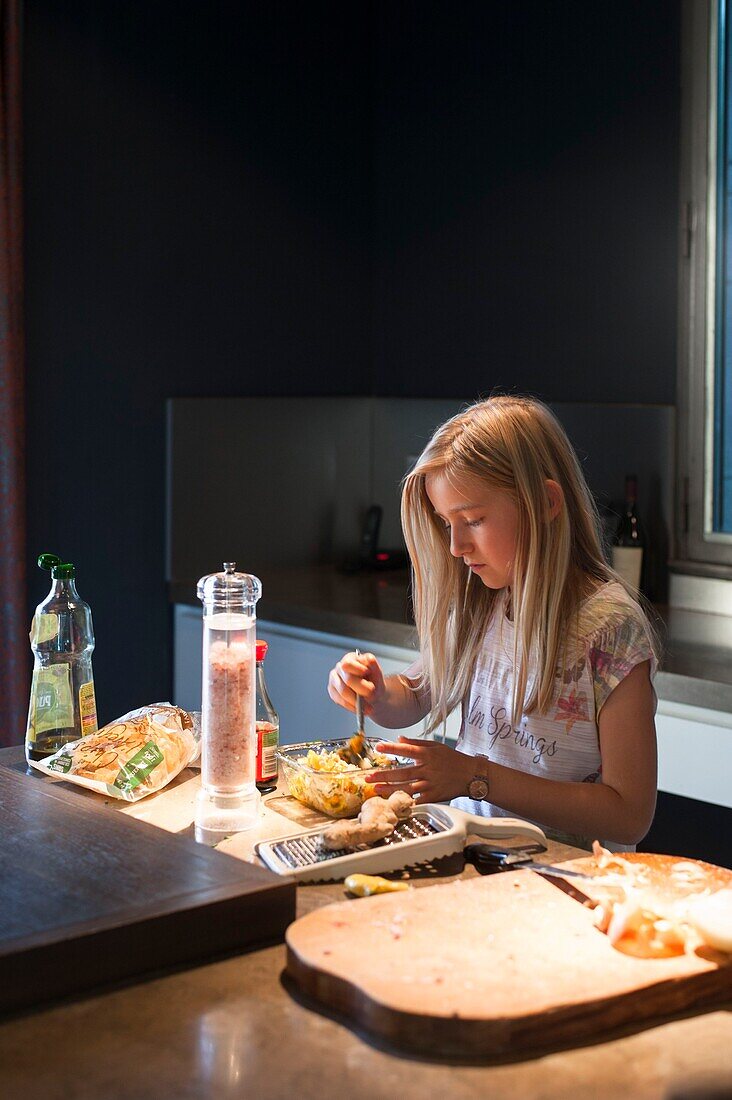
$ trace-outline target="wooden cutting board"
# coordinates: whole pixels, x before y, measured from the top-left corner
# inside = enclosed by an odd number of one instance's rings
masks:
[[[622,1024],[671,1014],[698,1004],[732,1001],[732,956],[703,948],[692,954],[664,959],[640,959],[620,953],[594,925],[595,914],[551,882],[525,870],[329,905],[296,921],[287,931],[287,973],[309,995],[372,1034],[404,1050],[435,1056],[481,1059],[575,1041],[600,1034]],[[719,869],[721,884],[732,885],[732,873]]]
[[[175,835],[104,808],[101,796],[95,802],[38,773],[28,774],[3,764],[16,761],[13,750],[0,754],[0,1012],[13,1011],[175,966],[188,965],[280,939],[295,914],[295,882],[197,844],[191,837]]]

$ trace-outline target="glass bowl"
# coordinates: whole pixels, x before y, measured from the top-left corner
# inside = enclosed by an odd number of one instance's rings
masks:
[[[329,816],[339,818],[353,817],[358,814],[364,801],[375,794],[373,785],[365,782],[364,776],[375,769],[372,765],[365,770],[338,760],[335,755],[336,751],[348,744],[349,738],[334,740],[314,741],[279,747],[277,757],[287,784],[288,793],[306,805]],[[377,739],[366,738],[370,758],[378,761],[378,766],[388,768],[396,772],[415,763],[412,759],[389,756],[376,752]],[[327,770],[327,764],[343,765],[339,770]]]

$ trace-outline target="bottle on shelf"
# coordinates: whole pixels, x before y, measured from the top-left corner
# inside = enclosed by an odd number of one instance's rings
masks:
[[[92,665],[92,653],[95,645],[90,607],[80,597],[75,586],[75,566],[51,554],[41,554],[38,559],[39,568],[50,570],[52,581],[50,592],[44,601],[37,606],[31,626],[30,639],[34,660],[26,736],[26,759],[39,760],[51,755],[68,743],[97,730],[97,717]]]
[[[276,786],[278,778],[278,767],[276,753],[279,743],[279,717],[271,701],[265,680],[264,661],[269,643],[257,639],[256,646],[256,679],[257,685],[256,702],[257,758],[256,783],[260,791],[272,790]]]
[[[635,591],[641,590],[647,547],[645,532],[637,511],[637,476],[628,474],[625,478],[625,505],[613,538],[612,553],[612,566]]]

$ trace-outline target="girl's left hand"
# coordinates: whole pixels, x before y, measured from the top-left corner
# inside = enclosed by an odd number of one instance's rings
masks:
[[[439,742],[408,738],[401,735],[397,743],[377,743],[377,750],[384,753],[412,757],[415,761],[414,766],[399,769],[397,774],[388,769],[375,770],[365,776],[367,782],[374,782],[376,794],[386,798],[396,790],[403,790],[422,802],[440,802],[467,795],[468,784],[485,763],[476,761],[475,757],[451,748]]]

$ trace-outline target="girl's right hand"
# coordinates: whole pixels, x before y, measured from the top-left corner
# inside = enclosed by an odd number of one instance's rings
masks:
[[[377,659],[373,654],[349,652],[342,658],[330,672],[328,680],[328,694],[333,701],[348,711],[356,712],[356,694],[363,698],[363,714],[371,714],[375,706],[383,699],[386,692],[384,675]]]

